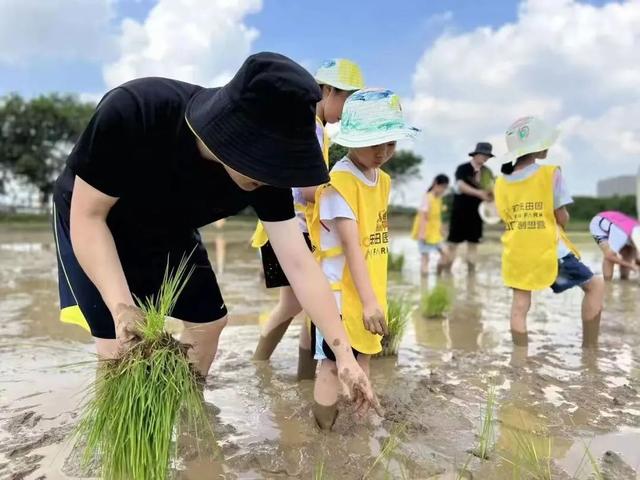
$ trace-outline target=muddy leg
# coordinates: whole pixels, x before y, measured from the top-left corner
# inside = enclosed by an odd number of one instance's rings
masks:
[[[477,244],[475,243],[467,242],[467,247],[466,260],[468,268],[468,273],[475,273],[476,269],[477,255]]]
[[[297,376],[298,380],[310,380],[314,379],[317,365],[317,361],[313,358],[313,354],[311,345],[310,324],[308,319],[305,319],[304,323],[301,329],[299,341],[298,371]]]
[[[336,363],[326,359],[321,361],[320,366],[314,387],[314,402],[312,410],[317,424],[322,430],[330,430],[335,422],[338,415],[338,410],[337,405],[339,384]]]
[[[614,269],[614,263],[606,259],[603,260],[602,268],[603,276],[606,281],[611,281],[613,277]]]
[[[511,319],[510,323],[511,327],[512,340],[515,346],[524,347],[528,345],[528,334],[526,324],[527,315],[531,305],[531,292],[517,289],[513,289],[513,295],[511,311]]]
[[[635,252],[633,248],[629,246],[625,246],[620,253],[623,259],[624,260],[632,264],[636,257]],[[620,266],[620,278],[623,280],[628,280],[630,273],[631,269],[627,267]]]
[[[598,341],[600,321],[604,298],[604,279],[600,276],[595,276],[581,287],[585,293],[582,305],[583,340],[582,347],[597,347]]]
[[[278,344],[280,342],[293,318],[302,311],[302,309],[291,287],[284,287],[280,289],[280,296],[278,304],[272,312],[267,322],[263,328],[253,359],[262,361],[268,360]]]

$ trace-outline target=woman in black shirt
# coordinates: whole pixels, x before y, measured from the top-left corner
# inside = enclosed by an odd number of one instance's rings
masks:
[[[268,52],[250,56],[230,83],[221,88],[206,88],[164,78],[147,78],[131,81],[109,92],[100,102],[92,119],[68,158],[66,167],[56,182],[54,197],[56,243],[58,250],[62,320],[89,325],[100,358],[116,358],[136,335],[135,326],[141,315],[133,300],[157,292],[168,260],[171,268],[191,253],[189,263],[196,267],[172,313],[184,323],[183,343],[191,345],[190,357],[201,374],[206,375],[216,353],[219,336],[226,323],[227,310],[197,228],[252,206],[265,226],[275,252],[301,304],[330,342],[338,359],[340,377],[361,409],[379,406],[368,381],[353,356],[328,283],[306,245],[294,218],[291,187],[313,186],[328,182],[328,175],[315,134],[315,106],[321,95],[315,80],[304,69],[286,57]]]

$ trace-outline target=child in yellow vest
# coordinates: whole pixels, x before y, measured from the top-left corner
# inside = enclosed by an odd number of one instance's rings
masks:
[[[421,257],[421,273],[423,276],[428,274],[429,257],[430,253],[435,252],[439,253],[442,257],[446,257],[447,252],[443,242],[442,221],[443,202],[442,198],[449,186],[449,179],[447,175],[439,174],[434,179],[431,185],[424,196],[422,203],[415,217],[412,230],[412,238],[418,242],[418,246]],[[447,262],[441,260],[440,264],[444,264]]]
[[[502,175],[497,181],[495,187],[495,200],[499,214],[505,225],[503,237],[502,274],[505,285],[513,289],[511,316],[511,331],[514,344],[518,346],[528,346],[526,319],[531,303],[531,292],[551,287],[556,294],[578,285],[585,293],[582,305],[583,347],[597,347],[599,327],[604,295],[604,283],[601,276],[596,276],[579,259],[579,254],[566,235],[565,228],[569,218],[566,206],[572,202],[558,166],[538,166],[536,159],[546,159],[548,150],[557,139],[557,131],[535,117],[526,117],[516,121],[506,132],[506,140],[511,161],[502,165]]]
[[[335,143],[349,148],[348,154],[332,168],[330,184],[318,190],[310,231],[316,254],[333,289],[350,342],[345,348],[352,348],[364,370],[368,372],[370,356],[381,351],[381,335],[387,334],[386,314],[387,262],[389,244],[387,214],[390,185],[390,176],[380,169],[394,154],[396,141],[414,136],[417,130],[405,125],[398,96],[388,90],[368,89],[354,93],[345,102],[340,131],[333,139]],[[319,426],[324,429],[331,428],[337,416],[338,379],[335,372],[335,358],[318,330],[312,327],[312,336],[315,347],[315,358],[321,361],[314,389],[314,415]]]
[[[262,224],[258,223],[252,239],[252,247],[260,249],[266,288],[280,288],[279,302],[264,325],[253,359],[258,360],[268,360],[285,333],[294,317],[300,313],[302,309],[275,255]],[[322,100],[316,104],[316,132],[327,166],[329,142],[324,126],[328,123],[335,123],[339,121],[344,103],[348,96],[355,91],[364,87],[364,82],[359,66],[350,60],[342,59],[333,59],[324,62],[316,73],[315,77],[322,91]],[[312,248],[308,233],[307,220],[311,215],[316,187],[292,188],[296,214],[300,228],[310,249]],[[311,349],[310,331],[308,327],[301,330],[299,345],[298,379],[314,379],[316,366]]]

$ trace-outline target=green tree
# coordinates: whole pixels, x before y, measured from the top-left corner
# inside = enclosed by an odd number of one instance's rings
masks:
[[[69,149],[77,139],[88,122],[95,107],[93,104],[81,102],[73,95],[49,94],[26,100],[17,94],[10,94],[0,99],[0,165],[2,169],[1,184],[8,173],[25,179],[39,190],[43,204],[47,203],[52,192],[54,179],[62,168]]]
[[[420,178],[420,166],[423,158],[410,151],[402,150],[398,150],[394,155],[391,160],[382,167],[393,179],[396,184],[402,183],[412,178]],[[335,144],[331,144],[329,151],[329,163],[331,167],[348,153],[348,148]]]

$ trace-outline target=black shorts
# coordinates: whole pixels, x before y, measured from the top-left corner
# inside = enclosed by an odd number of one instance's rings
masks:
[[[479,243],[483,235],[483,221],[476,210],[466,211],[461,211],[453,211],[451,217],[449,225],[449,234],[447,240],[450,243],[457,244],[465,242],[474,243]]]
[[[196,266],[171,314],[175,318],[196,323],[203,323],[217,320],[227,315],[227,310],[204,246],[197,231],[193,230],[193,243],[153,254],[137,260],[121,260],[126,279],[132,294],[141,299],[157,293],[161,284],[168,260],[170,269],[175,269],[183,257],[191,254],[188,265]],[[61,321],[71,321],[65,318],[75,318],[72,322],[82,325],[86,321],[93,337],[111,339],[116,338],[113,319],[99,292],[83,271],[76,258],[71,245],[68,216],[60,214],[54,204],[54,233],[57,252]]]
[[[260,248],[266,288],[276,288],[290,286],[290,283],[285,275],[272,247],[268,240],[267,243]],[[304,232],[303,235],[306,243],[310,251],[313,251],[313,247],[308,233]]]

